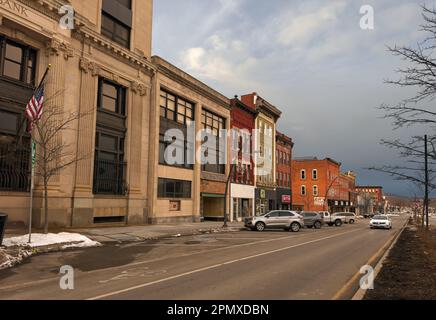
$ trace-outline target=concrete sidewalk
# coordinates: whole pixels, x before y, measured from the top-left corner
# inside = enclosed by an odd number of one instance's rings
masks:
[[[130,242],[164,238],[185,236],[192,235],[209,233],[230,232],[239,231],[244,228],[243,223],[229,223],[227,229],[223,229],[223,222],[204,222],[202,223],[185,223],[174,225],[152,225],[136,226],[114,227],[91,228],[81,229],[68,229],[67,232],[82,234],[94,240],[102,243],[117,242]]]

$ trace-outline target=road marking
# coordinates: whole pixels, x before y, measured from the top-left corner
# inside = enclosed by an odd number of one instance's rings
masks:
[[[205,251],[204,250],[191,253],[186,253],[172,256],[168,257],[164,257],[142,261],[135,262],[125,265],[89,271],[77,274],[90,275],[98,273],[138,266],[145,264],[153,263],[171,259],[183,258],[218,251],[231,249],[251,246],[289,239],[296,239],[305,237],[307,235],[312,235],[316,233],[304,233],[304,232],[299,235],[294,234],[289,236],[269,239],[258,241],[240,244],[233,245],[220,248],[212,249]],[[0,290],[8,290],[28,287],[39,284],[37,285],[43,284],[54,281],[58,282],[59,278],[57,276],[52,278],[38,280],[30,282],[7,286],[1,287],[0,286]],[[332,230],[333,231],[339,230],[336,228],[323,228],[317,234],[324,233],[328,233]],[[142,245],[142,243],[135,243],[127,246],[138,246]],[[357,228],[355,230],[361,230],[364,228]]]
[[[179,274],[158,280],[138,285],[128,288],[112,292],[91,298],[86,300],[98,300],[124,293],[147,287],[179,278],[209,270],[214,269],[236,263],[261,257],[272,254],[289,250],[295,248],[319,242],[338,237],[344,235],[348,234],[353,233],[360,229],[355,229],[355,230],[342,233],[306,242],[286,247],[265,252],[258,254],[245,257],[225,262],[202,268]]]
[[[409,220],[410,219],[406,219],[406,224],[399,229],[393,236],[389,237],[388,241],[373,255],[371,257],[366,264],[372,266],[389,247],[393,243],[396,238],[399,238],[399,236],[403,231],[408,224]],[[359,271],[333,296],[334,297],[330,300],[340,300],[358,281],[362,276],[359,269]]]

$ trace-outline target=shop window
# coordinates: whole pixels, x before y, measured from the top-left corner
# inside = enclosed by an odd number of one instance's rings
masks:
[[[191,181],[176,180],[172,179],[158,178],[158,198],[168,198],[183,199],[187,199],[191,198]]]

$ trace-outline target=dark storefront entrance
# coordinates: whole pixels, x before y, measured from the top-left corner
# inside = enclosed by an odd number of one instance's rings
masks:
[[[270,189],[263,189],[257,188],[256,191],[256,215],[264,214],[269,212],[273,210],[275,210],[276,199],[276,195],[274,190]]]
[[[278,188],[276,191],[276,202],[277,204],[276,209],[279,210],[291,210],[291,190],[288,188]]]

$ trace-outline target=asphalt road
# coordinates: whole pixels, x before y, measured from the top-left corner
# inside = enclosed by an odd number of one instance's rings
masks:
[[[297,233],[270,231],[262,233],[247,231],[175,238],[139,243],[106,246],[97,248],[47,254],[33,257],[14,269],[0,271],[0,299],[122,299],[217,300],[249,300],[332,299],[374,254],[404,225],[406,217],[394,218],[394,230],[369,230],[368,220],[360,220],[357,224],[340,227],[325,227],[320,230],[305,229]],[[64,264],[74,267],[74,290],[62,290],[59,285],[61,277],[59,270]]]

